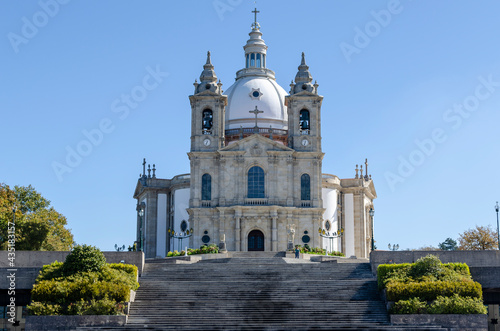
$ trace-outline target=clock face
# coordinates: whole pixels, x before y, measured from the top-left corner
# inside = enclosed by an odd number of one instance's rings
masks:
[[[306,139],[303,139],[301,142],[301,143],[303,146],[307,146],[309,143],[310,142]]]
[[[203,143],[205,146],[209,146],[211,143],[210,138],[209,140],[208,138],[204,140]]]

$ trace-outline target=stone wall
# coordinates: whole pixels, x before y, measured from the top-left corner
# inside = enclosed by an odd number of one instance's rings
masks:
[[[391,315],[391,324],[396,325],[410,325],[433,326],[442,326],[442,327],[454,330],[487,330],[488,321],[487,320],[487,315],[467,315],[449,314],[445,315],[437,314],[417,314],[419,315],[411,314],[404,315]]]
[[[78,327],[112,327],[125,326],[128,317],[124,315],[83,315],[81,316],[27,316],[25,326],[26,330],[46,330],[50,331],[59,330],[74,330]]]

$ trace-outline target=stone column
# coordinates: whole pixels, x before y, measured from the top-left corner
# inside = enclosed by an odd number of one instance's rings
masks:
[[[236,251],[240,251],[241,234],[240,223],[241,217],[237,216],[235,218],[235,249]]]
[[[272,251],[278,251],[277,231],[277,217],[272,217]]]

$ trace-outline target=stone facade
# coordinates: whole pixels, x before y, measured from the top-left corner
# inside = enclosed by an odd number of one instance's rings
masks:
[[[376,192],[365,162],[365,173],[356,167],[356,178],[344,179],[322,173],[321,116],[322,96],[318,94],[318,84],[313,80],[303,54],[295,78],[287,94],[276,82],[274,72],[266,67],[267,48],[258,23],[254,22],[245,49],[245,67],[237,72],[235,83],[224,92],[215,72],[209,52],[199,81],[194,82],[194,94],[189,96],[192,118],[191,127],[190,174],[169,180],[156,178],[153,164],[153,174],[146,175],[145,164],[134,195],[138,202],[137,243],[145,250],[146,259],[164,255],[170,250],[181,249],[188,244],[196,248],[204,244],[216,244],[230,251],[262,250],[267,251],[284,251],[291,245],[302,244],[339,251],[349,256],[368,257],[371,250],[370,244],[373,228],[369,214]],[[179,236],[185,238],[182,245]]]

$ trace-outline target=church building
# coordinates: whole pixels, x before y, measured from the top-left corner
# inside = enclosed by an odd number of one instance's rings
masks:
[[[323,155],[321,129],[321,111],[323,96],[318,94],[318,84],[314,82],[303,53],[295,76],[288,93],[276,82],[274,71],[267,68],[267,47],[256,18],[244,48],[243,69],[236,72],[235,82],[224,92],[216,75],[209,51],[199,81],[194,82],[194,92],[189,97],[191,109],[191,147],[189,152],[190,172],[167,179],[157,179],[155,165],[147,167],[144,159],[142,174],[137,182],[134,197],[137,201],[137,247],[145,252],[146,258],[165,257],[169,251],[215,244],[228,251],[283,251],[298,245],[324,248],[328,251],[339,251],[350,257],[367,258],[373,246],[373,219],[370,215],[376,192],[365,160],[365,168],[356,166],[355,177],[346,179],[323,173]]]

